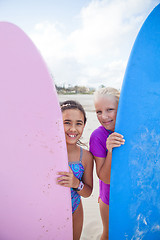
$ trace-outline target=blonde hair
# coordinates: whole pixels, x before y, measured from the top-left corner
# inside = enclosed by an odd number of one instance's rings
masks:
[[[94,101],[98,100],[96,99],[100,97],[110,96],[114,96],[116,99],[118,103],[119,101],[120,93],[121,92],[116,89],[111,87],[104,87],[106,88],[101,88],[97,90],[94,94]]]

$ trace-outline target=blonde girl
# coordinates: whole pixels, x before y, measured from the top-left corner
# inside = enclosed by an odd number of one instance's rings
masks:
[[[90,141],[90,151],[93,155],[95,160],[96,165],[96,169],[97,175],[99,179],[99,204],[102,222],[103,224],[103,232],[100,240],[108,240],[108,235],[109,213],[109,203],[110,181],[110,177],[112,157],[112,152],[113,148],[118,147],[124,144],[124,140],[122,135],[118,133],[114,132],[117,112],[120,93],[117,89],[109,87],[105,88],[102,88],[96,92],[95,91],[94,98],[94,103],[97,117],[101,125],[91,134]]]

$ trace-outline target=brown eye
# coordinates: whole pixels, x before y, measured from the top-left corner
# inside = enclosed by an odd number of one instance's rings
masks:
[[[64,121],[65,126],[66,125],[69,125],[71,123],[68,121]]]
[[[97,111],[96,114],[99,115],[103,113],[101,111]]]

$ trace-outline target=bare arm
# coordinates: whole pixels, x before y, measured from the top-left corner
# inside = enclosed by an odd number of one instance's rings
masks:
[[[88,151],[87,150],[84,156],[86,160],[85,159],[85,163],[84,168],[85,168],[84,173],[82,178],[83,184],[84,182],[84,188],[79,192],[79,196],[80,195],[86,198],[87,196],[88,198],[91,194],[93,189],[93,158],[92,154]]]
[[[124,144],[124,141],[123,136],[115,132],[114,132],[107,138],[106,147],[108,151],[107,154],[106,158],[94,157],[95,158],[96,166],[97,175],[101,181],[102,180],[104,183],[109,184],[110,182],[111,167],[112,159],[112,151],[114,147],[118,147]]]

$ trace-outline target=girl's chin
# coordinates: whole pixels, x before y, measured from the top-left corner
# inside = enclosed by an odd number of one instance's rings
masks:
[[[67,146],[73,146],[77,144],[77,142],[72,142],[68,141],[66,142]]]
[[[67,143],[71,144],[75,144],[78,140],[77,138],[72,138],[68,137],[66,140]]]
[[[114,131],[115,127],[110,126],[106,124],[103,124],[103,127],[108,130],[113,131]]]

